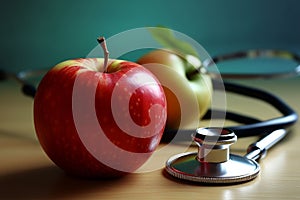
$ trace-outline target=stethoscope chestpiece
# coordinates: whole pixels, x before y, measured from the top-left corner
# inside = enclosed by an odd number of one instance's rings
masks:
[[[259,173],[260,169],[259,164],[255,161],[241,156],[229,154],[229,146],[236,142],[237,138],[233,131],[223,128],[199,128],[192,137],[194,141],[198,146],[198,152],[191,152],[179,154],[172,157],[166,162],[166,171],[171,175],[179,179],[207,184],[231,184],[249,181],[255,178]]]

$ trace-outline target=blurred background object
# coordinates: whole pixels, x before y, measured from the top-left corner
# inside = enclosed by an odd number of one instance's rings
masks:
[[[268,48],[285,49],[300,52],[300,30],[299,21],[300,1],[294,0],[254,0],[250,1],[230,0],[225,1],[211,0],[179,0],[167,1],[153,0],[149,1],[131,0],[126,1],[108,0],[90,0],[86,1],[72,0],[61,1],[57,0],[48,1],[44,0],[39,1],[33,0],[3,0],[1,4],[0,18],[1,22],[1,68],[17,71],[29,68],[33,69],[50,67],[61,61],[72,58],[85,57],[97,44],[96,38],[100,35],[109,37],[126,30],[141,27],[162,25],[183,33],[196,40],[212,55],[243,49],[256,48]]]

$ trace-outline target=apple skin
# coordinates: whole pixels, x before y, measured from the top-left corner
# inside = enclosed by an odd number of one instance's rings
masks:
[[[104,59],[98,58],[88,58],[70,60],[60,63],[50,70],[43,78],[38,87],[34,102],[34,121],[36,133],[41,146],[52,161],[67,173],[76,176],[90,178],[108,178],[121,176],[133,172],[146,162],[158,145],[163,133],[166,121],[166,100],[164,92],[160,84],[154,75],[142,66],[131,62],[116,60],[110,60],[105,74],[103,67]],[[119,119],[125,124],[135,123],[136,128],[128,127],[129,133],[117,124]],[[144,78],[144,85],[139,81],[139,77]],[[126,88],[133,88],[130,94]],[[99,126],[101,130],[102,136],[99,132]],[[112,99],[114,94],[116,100]],[[157,109],[151,108],[155,105]],[[114,112],[112,106],[116,107]],[[147,83],[148,78],[151,82]]]
[[[182,129],[197,128],[201,118],[207,111],[211,104],[212,91],[213,91],[211,78],[208,75],[197,73],[191,77],[187,77],[188,70],[194,70],[193,66],[187,66],[185,60],[173,51],[164,49],[160,49],[149,52],[136,61],[152,72],[162,84],[166,95],[167,103],[167,118],[166,129],[178,129],[179,127]]]

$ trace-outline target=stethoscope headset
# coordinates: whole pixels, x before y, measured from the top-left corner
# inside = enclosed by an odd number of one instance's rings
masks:
[[[277,50],[250,50],[215,57],[209,60],[204,61],[203,65],[208,74],[212,77],[214,90],[225,89],[225,91],[264,101],[280,112],[283,116],[263,121],[249,116],[228,111],[218,110],[208,110],[203,119],[217,119],[226,116],[226,120],[231,120],[243,125],[224,127],[217,127],[199,128],[196,130],[166,130],[162,139],[163,142],[168,142],[172,140],[178,132],[188,138],[192,135],[192,139],[199,147],[197,152],[191,152],[179,154],[171,157],[166,163],[166,172],[171,176],[188,181],[212,184],[225,184],[245,182],[253,179],[260,173],[260,168],[257,162],[270,148],[276,144],[287,135],[289,127],[296,123],[298,116],[296,112],[280,98],[266,91],[259,89],[228,82],[220,82],[214,78],[215,74],[209,72],[209,66],[213,63],[235,59],[266,57],[287,59],[297,63],[296,67],[286,72],[278,72],[263,74],[244,74],[222,73],[222,79],[231,79],[238,78],[242,79],[257,78],[265,78],[263,79],[297,76],[300,72],[300,57],[296,54],[287,51]],[[39,76],[45,72],[45,70],[29,70],[16,73],[10,73],[0,69],[0,81],[12,78],[19,82],[22,86],[22,91],[26,96],[35,97],[36,87],[28,81],[29,78]],[[251,136],[260,136],[259,140],[249,146],[245,156],[241,156],[230,154],[229,150],[229,146],[235,142],[238,138],[249,137]]]

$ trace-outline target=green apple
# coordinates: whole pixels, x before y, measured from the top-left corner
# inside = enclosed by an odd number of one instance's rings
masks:
[[[211,104],[212,90],[212,83],[210,77],[203,73],[197,71],[193,61],[199,62],[196,64],[198,65],[202,63],[194,56],[187,56],[183,57],[173,51],[161,49],[159,49],[146,54],[139,59],[137,63],[141,64],[153,73],[158,79],[163,86],[167,101],[167,119],[166,128],[175,129],[196,128],[198,125],[202,116],[206,113]],[[187,58],[192,58],[191,60],[187,60]]]

